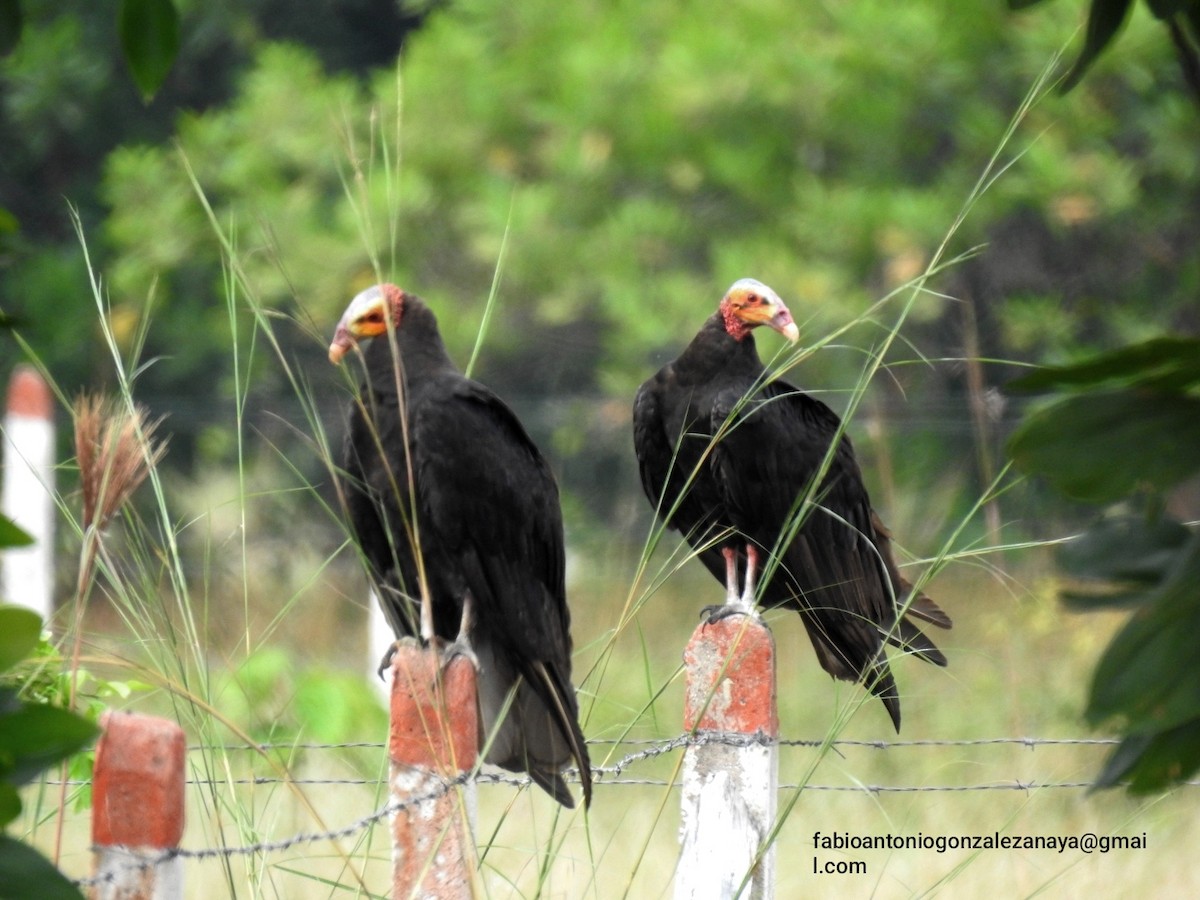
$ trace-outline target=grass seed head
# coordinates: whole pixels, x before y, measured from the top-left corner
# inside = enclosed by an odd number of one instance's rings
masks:
[[[149,420],[147,410],[138,404],[130,408],[116,400],[98,395],[82,394],[74,404],[76,458],[80,468],[83,499],[83,522],[85,529],[95,527],[104,529],[165,453],[166,440],[155,440],[154,434],[162,419]]]

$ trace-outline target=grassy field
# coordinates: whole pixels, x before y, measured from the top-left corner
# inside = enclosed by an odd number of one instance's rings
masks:
[[[778,896],[852,897],[1093,895],[1138,892],[1184,896],[1200,890],[1200,877],[1185,863],[1194,838],[1191,787],[1151,800],[1049,785],[1090,781],[1107,749],[1092,745],[840,746],[781,748],[779,809],[787,811],[777,842]],[[778,646],[781,731],[785,740],[821,741],[835,731],[838,741],[960,741],[997,738],[1092,738],[1078,720],[1090,665],[1117,620],[1069,615],[1056,602],[1040,553],[1025,552],[991,570],[967,563],[950,564],[928,588],[957,622],[941,642],[952,662],[946,671],[909,659],[896,663],[906,715],[903,734],[897,739],[880,704],[852,686],[833,683],[818,667],[795,616],[770,615]],[[192,751],[192,779],[217,783],[191,786],[185,849],[230,848],[279,841],[270,851],[187,860],[188,897],[281,897],[385,896],[391,860],[386,820],[338,839],[291,843],[295,836],[337,830],[368,817],[383,804],[384,752],[378,748],[279,751],[262,757],[244,749]],[[562,811],[538,790],[484,782],[477,789],[482,894],[489,897],[670,897],[678,844],[678,768],[682,751],[675,750],[599,780],[591,813]],[[385,721],[361,681],[362,657],[351,630],[362,614],[345,599],[344,566],[340,562],[314,573],[288,601],[288,622],[274,637],[281,654],[252,654],[266,673],[247,665],[234,628],[218,629],[207,662],[188,675],[194,698],[157,691],[135,696],[132,706],[179,716],[192,744],[242,745],[218,717],[233,720],[257,739],[303,742],[330,737],[325,719],[356,703],[367,712],[332,737],[381,742]],[[719,598],[720,588],[695,564],[675,572],[631,614],[627,603],[637,556],[616,550],[591,561],[572,578],[576,669],[594,764],[602,767],[681,733],[680,655],[701,605]],[[834,850],[813,847],[814,832],[867,836],[1144,836],[1145,849],[1079,850]],[[110,607],[98,603],[88,620],[90,659],[155,659],[155,649],[137,645]],[[61,862],[76,877],[89,872],[87,809],[69,813]],[[26,816],[35,843],[51,852],[56,788],[48,787]],[[331,683],[327,707],[308,698],[295,710],[307,672]],[[840,864],[854,874],[824,874],[826,864]],[[314,636],[335,631],[340,639],[322,645]],[[666,545],[651,560],[652,569],[670,556]],[[198,705],[201,699],[219,711],[215,718]],[[866,786],[921,789],[869,791]]]

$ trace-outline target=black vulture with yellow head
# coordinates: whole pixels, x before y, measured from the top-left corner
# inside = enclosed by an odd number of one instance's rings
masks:
[[[335,364],[357,349],[365,378],[351,407],[342,464],[346,512],[395,635],[464,648],[477,662],[482,741],[490,741],[485,760],[513,771],[523,771],[564,806],[575,805],[560,773],[573,762],[578,768],[586,804],[591,798],[590,768],[571,677],[570,618],[566,600],[563,527],[557,486],[549,466],[510,408],[486,387],[464,376],[449,359],[433,312],[420,298],[388,283],[367,289],[353,298],[337,327],[328,355]]]
[[[881,699],[898,731],[900,724],[900,700],[884,649],[886,641],[937,665],[946,665],[945,657],[910,618],[948,629],[951,620],[925,594],[913,593],[896,568],[889,535],[872,508],[849,438],[842,432],[840,419],[828,406],[764,371],[752,330],[765,325],[795,343],[799,332],[787,307],[772,288],[750,278],[735,282],[687,348],[639,388],[633,410],[634,438],[643,488],[662,521],[682,534],[709,571],[727,586],[727,604],[708,610],[711,619],[735,613],[752,613],[757,605],[792,608],[799,613],[822,667],[833,677],[862,683]]]

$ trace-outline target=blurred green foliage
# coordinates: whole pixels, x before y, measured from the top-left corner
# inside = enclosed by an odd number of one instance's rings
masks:
[[[295,742],[337,743],[373,739],[387,731],[388,715],[371,686],[364,682],[361,672],[336,671],[307,661],[303,666],[287,651],[278,646],[261,647],[248,656],[228,675],[217,689],[216,694],[223,718],[234,723],[257,742],[276,744]]]
[[[179,24],[178,13],[172,0],[121,0],[118,10],[117,19],[123,53],[133,78],[146,100],[152,98],[169,71],[178,51],[179,41]],[[3,0],[0,4],[0,55],[10,53],[19,43],[24,23],[23,0]]]
[[[742,10],[723,4],[507,4],[470,0],[416,17],[398,68],[380,50],[371,65],[353,67],[329,48],[263,39],[290,34],[273,3],[252,3],[237,11],[184,5],[180,55],[155,104],[140,110],[131,85],[114,84],[115,50],[97,37],[109,25],[84,14],[58,17],[31,2],[24,38],[4,68],[1,133],[22,182],[10,207],[21,226],[0,290],[0,309],[31,319],[26,337],[68,389],[95,377],[101,352],[65,201],[77,204],[110,292],[114,330],[131,345],[149,320],[139,387],[148,403],[173,408],[174,459],[183,465],[226,399],[230,328],[221,250],[190,183],[188,165],[233,240],[259,302],[297,317],[298,327],[280,329],[285,351],[316,367],[327,331],[348,296],[378,275],[396,279],[440,308],[448,340],[461,360],[472,345],[507,232],[509,245],[480,374],[525,411],[570,398],[613,402],[606,423],[655,364],[689,338],[733,278],[754,274],[779,289],[811,337],[843,324],[921,271],[961,207],[1027,89],[1069,34],[1070,19],[1055,10],[1013,20],[996,2],[846,3],[810,10],[777,0]],[[928,358],[962,357],[964,302],[976,306],[982,356],[994,360],[1063,359],[1193,317],[1200,263],[1189,250],[1200,227],[1191,138],[1195,115],[1163,84],[1174,77],[1170,59],[1132,43],[1129,51],[1102,61],[1091,84],[1068,104],[1044,97],[1005,154],[1016,161],[976,204],[956,243],[959,251],[987,241],[984,253],[952,271],[917,305],[908,338]],[[950,419],[966,410],[962,371],[892,369],[909,402],[888,414],[920,420],[922,406]],[[537,421],[531,426],[558,449],[603,454],[599,463],[569,462],[588,474],[628,475],[611,459],[626,452],[624,435],[597,442],[597,421]],[[863,364],[861,352],[832,349],[804,368],[817,390],[851,382]],[[287,409],[287,384],[259,365],[254,405]],[[879,334],[867,323],[848,340],[869,349]],[[947,439],[946,455],[961,458],[966,448]],[[55,317],[36,314],[53,297]]]
[[[1194,636],[1200,628],[1200,534],[1166,511],[1167,493],[1200,469],[1200,339],[1160,338],[1112,352],[1072,366],[1043,369],[1012,384],[1012,389],[1054,392],[1055,400],[1030,414],[1013,436],[1009,449],[1016,464],[1049,480],[1061,493],[1093,503],[1121,503],[1060,551],[1060,564],[1068,579],[1064,598],[1080,609],[1130,608],[1134,613],[1104,651],[1093,675],[1086,714],[1093,725],[1114,724],[1124,737],[1096,781],[1106,787],[1125,782],[1136,792],[1158,791],[1188,778],[1200,768],[1200,667],[1195,663]]]
[[[1162,22],[1168,33],[1185,80],[1196,101],[1200,104],[1200,2],[1196,0],[1146,0],[1145,6],[1154,17]],[[1134,4],[1133,0],[1090,0],[1083,47],[1061,85],[1061,90],[1065,93],[1077,85],[1094,62],[1117,37],[1128,19]],[[1007,0],[1011,9],[1021,9],[1039,4],[1044,0]]]
[[[36,613],[20,607],[0,604],[0,829],[4,829],[21,814],[22,806],[17,789],[32,782],[44,769],[73,755],[91,742],[97,734],[96,726],[79,715],[41,701],[24,699],[12,679],[11,670],[35,650],[41,637],[42,621]],[[15,900],[34,896],[51,900],[82,897],[80,891],[36,850],[0,831],[0,898]],[[1,541],[0,546],[14,546]]]
[[[1024,95],[1071,34],[1072,11],[1047,5],[1037,16],[1009,16],[998,2],[841,3],[810,10],[777,0],[742,9],[723,4],[501,4],[486,0],[396,8],[363,0],[330,5],[321,29],[264,0],[235,9],[181,4],[183,42],[173,70],[149,108],[126,80],[102,14],[58,15],[30,2],[24,38],[4,66],[0,132],[13,173],[0,186],[20,227],[5,255],[0,310],[29,320],[22,333],[68,392],[108,370],[66,201],[75,204],[112,303],[106,314],[127,351],[142,345],[137,391],[146,403],[171,415],[172,465],[228,464],[236,442],[213,439],[231,419],[230,329],[250,334],[250,320],[230,321],[222,247],[197,197],[198,184],[232,243],[257,303],[288,316],[275,331],[285,355],[301,364],[333,422],[338,417],[322,348],[346,298],[379,276],[397,280],[438,308],[453,354],[466,362],[499,266],[498,313],[488,333],[477,374],[509,399],[555,458],[583,523],[622,523],[641,502],[628,453],[628,398],[646,374],[689,339],[732,279],[753,274],[779,289],[811,340],[863,315],[874,302],[920,274],[961,209]],[[1170,327],[1192,327],[1199,281],[1200,190],[1194,176],[1194,112],[1171,86],[1179,77],[1149,17],[1134,16],[1121,53],[1104,58],[1070,101],[1041,97],[1001,158],[1012,163],[973,206],[950,251],[985,250],[931,282],[887,360],[889,386],[873,408],[885,427],[877,452],[894,452],[896,481],[922,491],[975,455],[970,420],[965,347],[984,360],[983,390],[1010,378],[1013,362],[1069,359]],[[886,307],[804,365],[805,386],[822,392],[852,384],[894,317]],[[293,391],[276,366],[243,349],[251,422],[282,447],[277,421],[300,421]],[[959,504],[970,504],[992,473],[963,477]]]

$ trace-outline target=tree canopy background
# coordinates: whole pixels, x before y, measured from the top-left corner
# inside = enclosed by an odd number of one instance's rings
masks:
[[[140,347],[139,394],[173,432],[171,463],[190,476],[232,461],[229,276],[197,187],[235,243],[258,302],[293,319],[280,333],[335,422],[339,398],[322,356],[327,333],[348,296],[382,275],[433,303],[455,356],[466,362],[495,282],[496,306],[476,373],[515,404],[559,466],[577,530],[611,527],[643,514],[628,444],[628,403],[636,384],[687,340],[735,277],[757,276],[781,292],[810,340],[847,323],[924,270],[1040,73],[1071,43],[1080,12],[1055,3],[1015,17],[998,2],[835,3],[808,10],[780,0],[735,9],[727,4],[447,3],[342,2],[303,11],[265,0],[237,6],[181,3],[181,51],[160,92],[147,104],[125,71],[111,10],[26,2],[23,36],[0,68],[0,197],[3,205],[0,305],[67,394],[103,376],[105,355],[73,210],[109,300],[112,329],[127,350]],[[1024,362],[1064,362],[1168,329],[1196,330],[1200,191],[1195,174],[1195,117],[1160,27],[1137,9],[1116,53],[1104,54],[1069,98],[1043,94],[1000,152],[1003,169],[973,206],[948,250],[970,256],[930,280],[866,405],[867,453],[886,456],[884,491],[913,495],[936,490],[952,510],[974,502],[1014,410],[998,390]],[[887,306],[806,362],[801,383],[837,403],[893,320]],[[277,446],[299,419],[295,394],[261,350],[249,349],[251,425]]]

